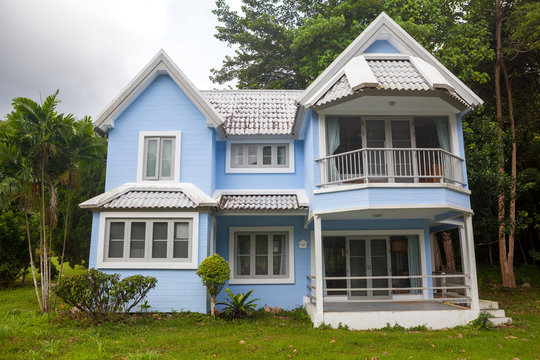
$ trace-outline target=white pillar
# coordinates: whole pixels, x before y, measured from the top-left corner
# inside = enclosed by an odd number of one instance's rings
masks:
[[[471,283],[471,310],[475,313],[479,313],[479,302],[478,287],[476,265],[475,253],[474,244],[474,238],[473,231],[472,218],[471,214],[464,214],[464,220],[465,224],[464,228],[466,236],[467,247],[469,260]]]
[[[464,274],[471,276],[470,256],[469,256],[467,235],[465,229],[465,224],[458,226],[460,245],[462,264],[462,270]],[[469,285],[470,289],[466,289],[466,295],[472,299],[472,278],[470,277],[465,279],[465,285]]]
[[[322,241],[321,218],[319,215],[315,215],[314,220],[314,239],[315,261],[315,283],[316,289],[315,293],[316,301],[316,312],[314,320],[314,325],[317,326],[321,325],[324,321],[323,316],[323,262]]]

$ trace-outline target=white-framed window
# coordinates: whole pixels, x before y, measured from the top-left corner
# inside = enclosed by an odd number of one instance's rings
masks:
[[[227,143],[226,165],[228,173],[247,173],[252,172],[256,173],[277,172],[279,173],[294,172],[294,141],[281,141],[275,140],[273,141],[247,142],[245,141],[235,141]]]
[[[168,182],[175,181],[179,181],[180,159],[180,145],[181,133],[178,131],[165,131],[161,132],[139,132],[139,147],[138,172],[137,177],[138,181],[164,181]]]
[[[270,283],[294,283],[294,240],[293,229],[290,227],[257,227],[253,228],[239,227],[230,229],[230,251],[229,262],[231,266],[231,278],[229,282],[233,284]]]
[[[173,216],[169,213],[101,213],[100,218],[100,234],[98,242],[98,248],[101,255],[98,259],[98,268],[184,268],[189,269],[196,268],[198,264],[198,213],[178,213]]]

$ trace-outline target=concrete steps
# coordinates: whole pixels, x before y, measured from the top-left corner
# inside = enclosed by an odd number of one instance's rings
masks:
[[[511,323],[512,319],[506,316],[504,309],[499,309],[499,306],[497,302],[486,300],[480,300],[480,312],[490,314],[493,316],[490,320],[495,326],[498,326]]]

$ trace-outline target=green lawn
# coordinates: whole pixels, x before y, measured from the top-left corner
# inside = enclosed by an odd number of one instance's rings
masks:
[[[33,288],[27,286],[8,290],[0,290],[0,359],[62,358],[67,359],[226,359],[277,358],[352,359],[540,359],[540,287],[528,289],[520,288],[513,291],[490,290],[482,294],[483,298],[498,300],[514,321],[514,325],[490,330],[478,330],[466,327],[442,331],[408,331],[400,330],[356,331],[324,329],[314,329],[300,310],[284,317],[259,313],[252,319],[235,322],[215,320],[201,314],[176,314],[148,315],[130,320],[128,324],[106,325],[81,324],[58,316],[41,316],[38,312]]]

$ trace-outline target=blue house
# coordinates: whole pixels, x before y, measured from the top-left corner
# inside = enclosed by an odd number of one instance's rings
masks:
[[[253,289],[259,304],[288,309],[304,305],[315,324],[346,325],[353,329],[377,328],[396,323],[405,326],[426,325],[434,329],[464,324],[478,316],[479,308],[469,190],[467,184],[462,127],[463,116],[483,101],[383,12],[306,90],[198,90],[162,50],[97,118],[95,125],[109,136],[106,192],[79,205],[94,212],[89,265],[102,271],[156,276],[158,284],[147,296],[152,309],[163,311],[208,311],[207,293],[195,271],[203,259],[216,252],[230,263],[231,278],[227,286],[235,293]],[[458,273],[446,274],[434,271],[435,233],[457,228],[462,262]]]

